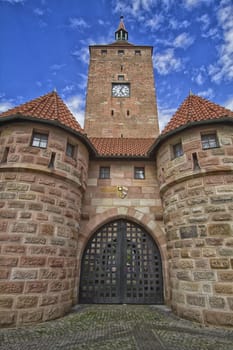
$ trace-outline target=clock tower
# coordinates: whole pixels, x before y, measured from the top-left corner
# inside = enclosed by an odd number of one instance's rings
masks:
[[[121,17],[120,23],[115,35],[115,42],[107,45],[93,45],[89,47],[90,53],[90,58],[86,104],[85,123],[84,127],[85,131],[89,137],[157,138],[159,131],[156,98],[153,70],[152,57],[153,48],[150,46],[138,46],[128,42],[128,34],[123,21],[123,17]]]

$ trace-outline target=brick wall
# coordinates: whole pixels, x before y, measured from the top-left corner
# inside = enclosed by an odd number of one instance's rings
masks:
[[[172,292],[172,307],[180,316],[200,322],[228,326],[233,326],[233,229],[232,225],[233,213],[233,161],[232,142],[233,128],[228,126],[213,126],[197,128],[178,134],[162,144],[157,155],[158,176],[160,180],[160,191],[164,207],[164,219],[168,244],[168,252],[171,288]],[[200,133],[217,132],[220,147],[204,150],[202,149]],[[184,155],[173,159],[172,150],[173,145],[181,141],[183,145]]]
[[[69,310],[77,291],[76,285],[77,275],[77,244],[79,229],[82,194],[86,186],[86,178],[88,159],[87,151],[77,138],[54,127],[29,123],[15,123],[1,129],[0,140],[1,147],[0,157],[2,161],[5,148],[9,146],[8,160],[0,164],[0,326],[11,326],[44,321],[59,317]],[[42,132],[49,132],[48,147],[44,149],[31,146],[32,129]],[[73,160],[65,155],[67,139],[78,147],[77,158]],[[53,168],[48,168],[52,152],[56,154]]]
[[[89,68],[87,96],[85,120],[85,132],[91,137],[121,137],[122,134],[125,137],[157,137],[159,133],[156,99],[153,71],[151,47],[123,46],[113,45],[115,46],[106,45],[104,46],[90,46],[90,64]],[[117,98],[112,96],[112,83],[130,83],[130,97],[121,97]],[[107,54],[102,56],[101,52],[103,49],[107,50]],[[118,50],[124,50],[124,55],[118,55]],[[140,55],[135,55],[135,50],[140,50]],[[123,81],[118,80],[119,75],[124,77]]]

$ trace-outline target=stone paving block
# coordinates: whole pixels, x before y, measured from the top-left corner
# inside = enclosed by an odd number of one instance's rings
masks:
[[[48,322],[33,326],[22,327],[17,329],[0,329],[0,350],[42,350],[46,349],[53,350],[188,350],[233,350],[233,329],[208,327],[205,327],[200,324],[181,319],[173,314],[169,309],[163,306],[137,305],[78,305],[71,313],[61,319]]]

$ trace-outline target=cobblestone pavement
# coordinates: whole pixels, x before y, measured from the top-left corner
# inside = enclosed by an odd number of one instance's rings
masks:
[[[72,313],[61,319],[34,326],[26,327],[15,329],[0,329],[0,350],[69,350],[146,350],[233,350],[233,330],[205,327],[185,320],[181,320],[164,307],[136,305],[83,305],[77,307]]]

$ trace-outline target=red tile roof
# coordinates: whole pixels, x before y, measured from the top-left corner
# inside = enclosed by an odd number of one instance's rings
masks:
[[[221,118],[226,117],[233,117],[233,113],[232,111],[198,96],[190,94],[184,101],[172,117],[162,132],[164,134],[174,130],[189,123],[208,120],[212,120]]]
[[[149,149],[155,140],[151,138],[144,139],[142,138],[90,138],[90,140],[94,146],[97,150],[99,155],[104,157],[111,156],[136,156],[134,157],[142,156],[146,156]]]
[[[17,115],[20,115],[24,117],[38,118],[40,119],[57,121],[62,124],[76,131],[83,133],[83,130],[78,122],[65,104],[56,92],[52,92],[38,98],[32,100],[9,110],[4,112],[0,113],[0,118]]]

